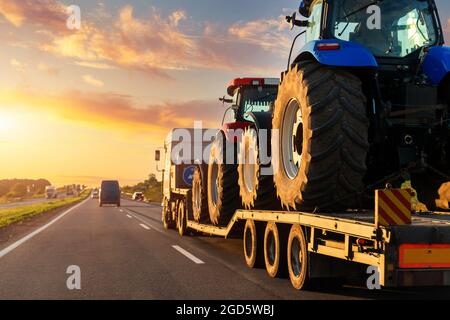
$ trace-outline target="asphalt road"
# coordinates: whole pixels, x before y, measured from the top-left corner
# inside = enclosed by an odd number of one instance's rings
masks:
[[[345,286],[341,289],[332,291],[295,291],[291,287],[288,279],[269,279],[262,269],[250,270],[245,267],[241,252],[241,241],[237,239],[228,240],[198,236],[192,236],[181,239],[175,231],[165,232],[160,224],[160,206],[132,202],[123,199],[123,208],[109,207],[99,208],[98,201],[89,199],[46,228],[43,222],[39,233],[17,246],[17,242],[22,236],[0,243],[0,299],[252,299],[256,300],[275,299],[329,299],[450,298],[450,289],[425,289],[386,291],[374,291],[352,286]],[[66,273],[69,266],[78,266],[81,271],[81,290],[68,290],[66,281],[71,275]]]

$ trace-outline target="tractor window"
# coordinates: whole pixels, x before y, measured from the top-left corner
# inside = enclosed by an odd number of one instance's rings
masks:
[[[436,36],[433,32],[433,28],[428,28],[427,25],[433,25],[429,15],[425,16],[421,10],[414,9],[401,18],[394,24],[393,33],[394,38],[399,45],[399,48],[401,56],[405,56],[430,43]]]
[[[422,48],[434,45],[437,41],[437,35],[436,26],[433,13],[429,5],[428,1],[418,0],[402,0],[378,2],[379,12],[379,16],[370,9],[372,0],[363,0],[347,1],[343,0],[333,2],[333,9],[331,15],[331,24],[332,32],[335,38],[347,41],[352,41],[361,44],[370,50],[375,56],[382,57],[404,57]]]
[[[244,120],[249,121],[254,121],[247,113],[252,112],[269,112],[272,106],[271,104],[275,101],[276,97],[277,97],[278,87],[274,86],[272,87],[258,87],[246,88],[243,92],[242,96],[242,100],[243,108],[241,108],[241,116]]]
[[[307,30],[306,37],[307,42],[319,39],[321,34],[321,26],[322,12],[323,4],[322,0],[318,0],[312,7],[310,16],[308,20],[309,22],[309,26]]]

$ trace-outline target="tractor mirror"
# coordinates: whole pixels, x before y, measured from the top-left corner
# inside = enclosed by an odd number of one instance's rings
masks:
[[[291,15],[293,16],[286,16],[286,21],[290,24],[291,30],[296,26],[299,27],[309,27],[310,25],[309,21],[307,20],[297,20],[297,13],[295,12]]]
[[[161,154],[160,150],[156,150],[155,153],[155,161],[159,162],[161,159]]]
[[[293,16],[287,16],[286,19],[287,21],[290,25],[291,30],[293,30],[295,26],[296,16],[297,15],[295,11],[292,15]]]

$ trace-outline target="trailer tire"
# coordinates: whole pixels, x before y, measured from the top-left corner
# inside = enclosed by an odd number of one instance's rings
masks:
[[[219,142],[216,138],[216,141],[212,144],[208,168],[208,205],[211,224],[222,226],[227,225],[235,212],[239,207],[239,191],[237,166],[234,164],[227,164],[224,144]]]
[[[264,230],[260,224],[256,224],[254,220],[248,219],[245,224],[243,236],[243,246],[244,256],[246,264],[249,268],[261,268],[264,264],[264,254],[263,250],[264,238]]]
[[[186,234],[187,224],[187,210],[186,205],[184,201],[179,201],[178,207],[177,210],[177,229],[180,236],[182,237]]]
[[[287,270],[286,261],[286,249],[287,239],[286,232],[279,228],[283,225],[278,225],[274,222],[268,222],[265,229],[264,240],[264,257],[266,270],[268,275],[272,278],[276,278],[281,277],[285,275]]]
[[[296,290],[301,290],[307,287],[309,283],[309,269],[308,271],[309,260],[307,243],[305,235],[301,226],[296,224],[292,226],[289,235],[287,247],[287,260],[289,277],[292,285]]]
[[[262,209],[267,210],[279,208],[279,203],[277,199],[273,181],[273,175],[262,172],[264,168],[261,164],[260,159],[260,145],[257,132],[254,128],[246,128],[240,146],[238,153],[238,182],[242,204],[247,210],[256,209]]]
[[[303,61],[290,69],[285,75],[280,85],[273,116],[272,153],[272,160],[274,167],[274,181],[277,193],[283,207],[303,210],[322,209],[338,209],[357,208],[359,204],[359,195],[364,188],[363,179],[367,171],[366,160],[369,147],[368,139],[369,123],[366,114],[366,98],[363,93],[360,79],[345,71],[324,66],[314,61]]]
[[[166,199],[164,199],[162,211],[162,223],[165,230],[168,230],[172,228],[173,226],[173,224],[171,220],[171,215],[170,204],[168,200]]]
[[[199,223],[206,223],[209,218],[208,210],[207,187],[207,176],[202,173],[201,169],[198,166],[195,171],[193,176],[192,197],[192,209],[194,220]]]

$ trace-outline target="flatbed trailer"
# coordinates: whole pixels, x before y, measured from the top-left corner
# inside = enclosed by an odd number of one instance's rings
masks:
[[[308,260],[306,272],[308,279],[319,278],[332,278],[354,275],[356,270],[367,272],[369,266],[378,272],[379,285],[383,287],[432,286],[450,286],[450,215],[443,213],[434,213],[412,214],[408,223],[396,225],[382,225],[377,216],[379,209],[374,210],[330,213],[319,213],[272,211],[259,211],[237,210],[227,226],[221,227],[198,223],[187,218],[186,228],[208,235],[226,238],[237,234],[243,237],[244,254],[248,267],[256,267],[255,261],[262,251],[268,250],[267,224],[278,226],[279,234],[278,244],[280,253],[278,259],[291,259],[280,250],[286,250],[287,246],[285,242],[289,238],[286,233],[295,226],[300,226],[305,236]],[[300,286],[293,283],[294,287],[304,287],[303,282]],[[245,229],[237,227],[245,224]],[[260,226],[253,229],[247,226]],[[270,263],[265,256],[265,263]],[[379,201],[377,195],[376,207]]]

